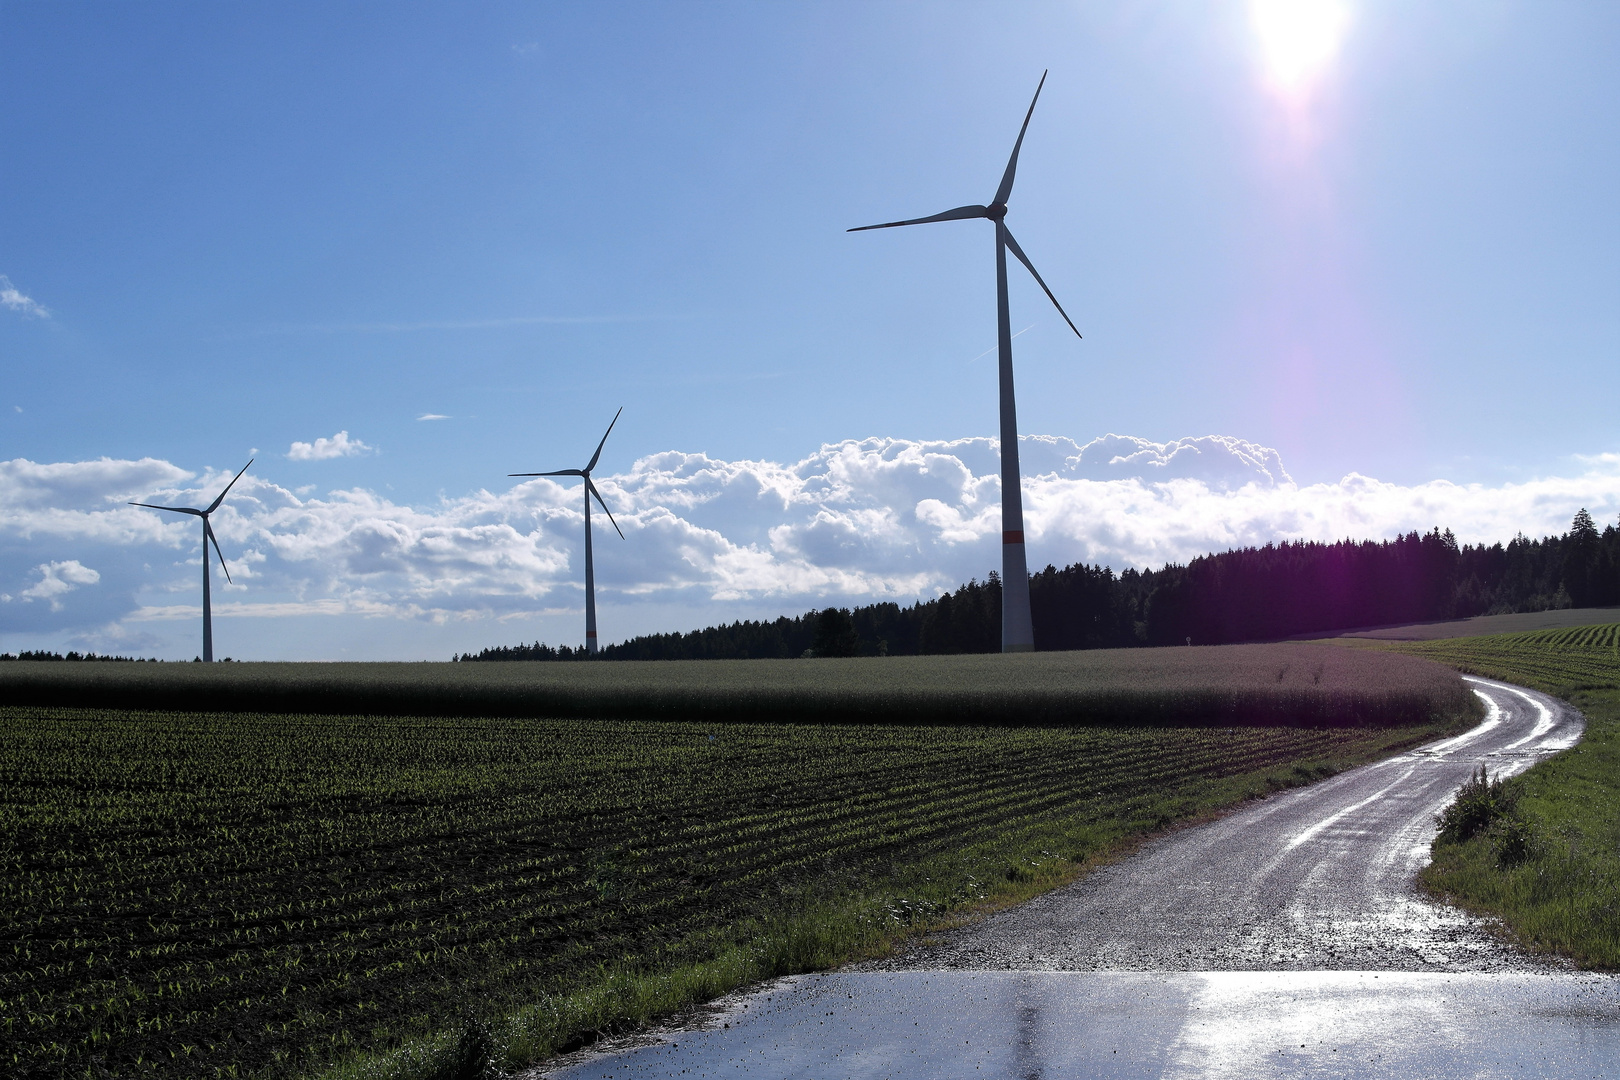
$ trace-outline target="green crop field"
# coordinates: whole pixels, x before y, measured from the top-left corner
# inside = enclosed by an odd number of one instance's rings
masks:
[[[1523,647],[1546,648],[1565,650],[1572,648],[1581,649],[1615,650],[1620,648],[1620,623],[1555,630],[1548,630],[1511,636],[1511,640]]]
[[[1469,673],[1501,678],[1566,696],[1579,690],[1615,686],[1620,658],[1620,623],[1470,638],[1390,644],[1404,653],[1433,659]]]
[[[1352,630],[1330,636],[1340,638],[1404,641],[1449,640],[1469,637],[1517,635],[1538,631],[1588,627],[1611,622],[1620,616],[1620,608],[1567,608],[1544,611],[1475,616],[1470,618],[1392,626],[1368,630]]]
[[[981,903],[1049,888],[1134,835],[1278,787],[1297,784],[1472,721],[1478,712],[1451,672],[1412,657],[1294,645],[1296,662],[1234,665],[1248,691],[1343,696],[1345,673],[1387,672],[1386,697],[1368,691],[1357,708],[1425,702],[1420,724],[1350,727],[1320,723],[1332,710],[1306,710],[1304,726],[1219,726],[1040,726],[433,717],[134,711],[10,705],[0,711],[0,1064],[13,1077],[302,1076],[348,1062],[346,1076],[427,1076],[469,1013],[496,1023],[509,1066],[543,1057],[594,1031],[618,1027],[763,976],[828,966]],[[1176,694],[1201,690],[1184,666],[1215,650],[1146,650],[1117,669],[1160,681]],[[819,662],[780,662],[814,674]]]
[[[1455,678],[1430,665],[1397,655],[1290,643],[1282,644],[1052,653],[801,660],[528,663],[130,664],[0,662],[0,699],[11,703],[179,710],[465,716],[524,716],[820,722],[1232,724],[1407,724],[1470,707],[1471,697]]]

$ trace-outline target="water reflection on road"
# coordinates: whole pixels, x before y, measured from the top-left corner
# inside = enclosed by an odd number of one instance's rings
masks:
[[[735,1000],[703,1029],[672,1034],[656,1044],[596,1055],[544,1075],[570,1080],[672,1077],[885,1077],[930,1080],[960,1077],[1056,1078],[1091,1077],[1255,1080],[1270,1077],[1586,1078],[1620,1076],[1620,994],[1613,979],[1593,975],[1377,972],[912,972],[843,973],[783,980],[764,992]]]
[[[1075,884],[942,937],[943,944],[836,974],[800,977],[727,1000],[703,1023],[580,1055],[539,1073],[562,1078],[697,1076],[802,1077],[1471,1077],[1620,1077],[1620,982],[1560,969],[1513,951],[1463,912],[1424,900],[1412,887],[1434,833],[1434,816],[1477,764],[1510,774],[1575,743],[1583,718],[1553,698],[1488,680],[1469,680],[1488,706],[1484,721],[1463,734],[1268,800],[1207,825],[1174,833]]]

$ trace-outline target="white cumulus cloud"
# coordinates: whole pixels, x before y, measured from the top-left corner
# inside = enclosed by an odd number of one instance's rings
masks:
[[[678,619],[682,610],[796,613],[812,606],[926,598],[1000,566],[999,444],[987,438],[929,441],[874,438],[825,444],[799,461],[728,460],[680,450],[653,454],[596,483],[627,538],[621,541],[598,513],[594,518],[598,597],[629,624],[636,604]],[[1575,459],[1566,474],[1492,486],[1441,481],[1402,485],[1353,474],[1331,483],[1297,485],[1274,450],[1215,435],[1162,443],[1111,435],[1085,442],[1039,435],[1020,440],[1031,569],[1079,562],[1150,568],[1233,547],[1289,540],[1376,539],[1448,525],[1465,544],[1563,532],[1582,505],[1604,524],[1620,513],[1620,455]],[[211,519],[237,583],[219,586],[219,618],[319,616],[452,622],[578,611],[581,599],[584,518],[578,481],[541,477],[410,506],[362,488],[315,494],[250,472]],[[86,630],[194,618],[201,536],[194,520],[126,506],[128,500],[206,506],[232,474],[192,471],[158,460],[40,463],[0,461],[0,581],[38,579],[23,596],[50,601],[99,572],[100,587],[57,620],[98,620]],[[43,616],[44,604],[8,608]]]
[[[33,520],[22,515],[25,509],[62,510],[122,505],[125,500],[142,497],[154,490],[168,487],[195,475],[160,459],[118,460],[103,457],[97,460],[65,463],[36,463],[23,458],[0,462],[0,521],[20,525]]]
[[[1210,487],[1225,490],[1259,482],[1268,486],[1293,483],[1276,450],[1227,436],[1205,436],[1158,443],[1133,437],[1109,434],[1085,444],[1077,457],[1064,460],[1065,472],[1092,480],[1140,479],[1150,482],[1184,479],[1198,479]],[[1068,440],[1045,440],[1062,444]]]
[[[0,304],[10,310],[38,318],[50,318],[50,312],[43,306],[17,289],[6,275],[0,275]]]
[[[42,564],[35,569],[41,576],[40,580],[18,594],[26,602],[43,599],[49,603],[53,611],[60,611],[62,606],[60,596],[81,586],[97,584],[101,577],[97,570],[82,565],[77,559]]]
[[[345,429],[330,438],[320,437],[311,442],[293,441],[286,456],[289,460],[300,461],[311,461],[363,455],[374,452],[374,448],[358,439],[351,439],[348,433]]]

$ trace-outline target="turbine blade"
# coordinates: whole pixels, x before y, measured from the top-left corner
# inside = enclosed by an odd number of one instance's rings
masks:
[[[617,525],[610,510],[606,507],[605,503],[589,477],[586,477],[585,482],[591,495],[595,496],[598,503],[609,518],[615,529],[622,538],[625,538],[621,530]]]
[[[1000,185],[993,200],[994,204],[1005,206],[1013,187],[1017,163],[1023,138],[1048,72],[1044,71],[1022,126]]]
[[[205,547],[204,554],[206,558],[207,541],[212,541],[215,550],[228,581],[232,582],[226,562],[220,549],[216,537],[206,516],[203,519],[205,531]]]
[[[863,231],[951,220],[961,220],[987,217],[989,212],[987,207],[975,204],[955,208],[932,216],[847,229],[848,232]]]
[[[585,476],[584,471],[577,469],[567,469],[548,472],[509,474],[507,476],[518,477],[568,476]]]
[[[591,459],[587,466],[584,468],[583,473],[588,475],[597,463],[608,436],[615,425],[617,420],[622,412],[622,405],[615,415]]]
[[[219,507],[233,485],[254,461],[251,459],[236,475],[233,479],[204,513],[210,514]]]
[[[164,506],[137,502],[129,502],[130,505],[182,513],[198,516],[202,516],[204,512],[194,508],[188,508]]]
[[[1042,279],[1003,223],[1003,231],[1008,247],[1030,272],[1078,338],[1082,336],[1059,303],[1055,296]]]

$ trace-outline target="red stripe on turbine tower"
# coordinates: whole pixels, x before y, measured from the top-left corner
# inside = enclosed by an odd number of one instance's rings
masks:
[[[1007,228],[1005,220],[1022,143],[1046,76],[1044,72],[1031,102],[995,196],[988,205],[965,205],[930,216],[884,223],[848,230],[854,232],[946,221],[988,219],[995,224],[997,296],[998,365],[1003,537],[1002,592],[1002,647],[1005,652],[1033,651],[1034,645],[1025,554],[1012,357],[1012,347],[1005,253],[1010,250],[1031,274],[1078,338],[1079,332]]]

